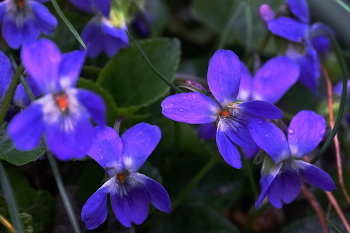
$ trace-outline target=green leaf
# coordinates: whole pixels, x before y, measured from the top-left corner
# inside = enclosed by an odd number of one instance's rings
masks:
[[[131,45],[129,48],[119,51],[106,65],[101,71],[97,80],[97,83],[107,90],[113,97],[115,101],[120,107],[140,106],[146,106],[156,101],[169,91],[169,87],[160,80],[153,72],[144,60],[135,46]],[[175,72],[177,70],[180,58],[180,44],[177,39],[161,38],[156,39],[151,39],[140,41],[139,44],[157,70],[167,78],[171,82],[173,81]]]
[[[236,233],[241,232],[233,224],[220,213],[214,210],[207,206],[201,204],[195,203],[187,203],[180,206],[179,209],[160,222],[156,225],[155,229],[151,230],[152,233],[161,233],[165,232],[169,233],[186,232],[195,232],[216,233],[218,232],[223,233]]]
[[[23,165],[36,160],[41,156],[43,155],[45,151],[45,147],[42,143],[37,147],[33,150],[29,151],[20,151],[16,149],[12,141],[9,137],[7,133],[7,123],[4,123],[0,128],[0,158],[5,160],[12,164],[19,166]]]
[[[51,224],[53,220],[53,215],[54,199],[50,193],[46,191],[42,190],[37,190],[30,187],[28,180],[24,176],[18,172],[16,168],[12,166],[7,166],[6,169],[10,179],[13,189],[16,198],[18,203],[20,213],[20,217],[26,229],[26,233],[30,229],[29,225],[33,228],[33,232],[41,232]]]
[[[77,85],[78,88],[82,88],[90,90],[100,95],[104,100],[106,105],[107,111],[107,123],[109,126],[113,126],[115,121],[118,116],[117,110],[117,106],[113,99],[113,97],[104,89],[99,85],[91,80],[88,80],[83,78],[79,78]]]

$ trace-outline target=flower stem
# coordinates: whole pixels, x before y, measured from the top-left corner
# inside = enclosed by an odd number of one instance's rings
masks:
[[[82,46],[85,49],[87,49],[85,44],[79,34],[70,22],[66,17],[60,8],[56,1],[57,0],[51,0],[52,3],[55,9],[60,17],[64,22],[73,34],[78,41]]]
[[[125,31],[130,39],[131,40],[142,55],[142,56],[146,61],[149,65],[152,70],[157,76],[158,77],[171,88],[175,91],[179,93],[183,93],[183,91],[181,90],[173,84],[166,79],[153,65],[150,61],[147,56],[139,45],[131,35],[126,31]]]
[[[315,211],[320,221],[322,229],[323,229],[323,233],[328,233],[330,232],[328,227],[327,222],[326,216],[322,208],[317,200],[313,194],[306,188],[304,184],[303,183],[301,191],[303,194],[308,200],[311,205]]]
[[[0,127],[3,123],[6,115],[6,113],[13,97],[15,90],[17,86],[20,74],[24,71],[24,68],[21,64],[18,69],[16,71],[12,79],[9,87],[6,93],[3,103],[1,107],[0,114]]]
[[[63,184],[59,171],[57,164],[54,157],[52,153],[47,149],[46,151],[47,157],[54,175],[55,179],[57,185],[66,210],[75,233],[81,233],[77,220],[72,207],[70,201],[63,185]]]
[[[336,155],[337,167],[339,183],[341,187],[343,193],[348,203],[350,204],[350,198],[345,187],[343,175],[342,166],[342,162],[340,152],[340,148],[338,135],[336,134],[333,140],[334,140],[335,149]],[[327,85],[327,92],[328,96],[327,100],[328,102],[329,122],[330,128],[333,129],[334,127],[333,105],[332,100],[332,85],[328,72],[324,66],[321,66],[322,71]]]
[[[13,226],[11,224],[4,216],[0,214],[0,222],[12,233],[17,233],[17,232]]]
[[[14,232],[23,233],[25,232],[21,221],[19,217],[17,203],[9,179],[0,159],[0,182],[4,196],[4,197],[9,208],[9,211],[12,223],[17,231]]]
[[[311,163],[315,163],[325,152],[328,148],[332,142],[333,139],[337,133],[339,129],[343,116],[345,109],[346,102],[347,88],[348,72],[346,67],[345,62],[342,56],[342,52],[340,47],[336,40],[327,32],[325,32],[325,33],[331,41],[332,43],[332,47],[335,54],[338,62],[340,66],[342,75],[342,84],[343,84],[340,103],[339,108],[338,114],[333,128],[325,143],[324,144],[317,155],[311,160]]]
[[[179,194],[175,199],[175,200],[172,205],[172,211],[174,211],[188,194],[204,177],[210,169],[214,166],[217,161],[217,157],[213,155],[211,158],[205,165],[197,174],[192,180],[191,182],[187,184],[187,185]]]
[[[242,149],[243,148],[238,147],[239,149],[240,154],[243,161],[243,167],[244,171],[248,177],[251,188],[255,199],[257,199],[259,195],[258,193],[258,189],[257,189],[255,180],[253,176],[252,169],[251,165],[245,157],[245,155]]]

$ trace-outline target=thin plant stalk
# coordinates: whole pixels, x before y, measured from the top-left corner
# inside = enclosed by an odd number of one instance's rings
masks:
[[[307,199],[315,211],[320,221],[323,232],[324,233],[329,233],[330,231],[327,222],[326,216],[322,208],[317,200],[313,194],[306,188],[304,184],[303,183],[301,191],[303,194]]]
[[[17,232],[10,222],[2,215],[0,213],[0,222],[12,233],[17,233]]]
[[[46,152],[48,160],[55,178],[56,183],[58,188],[66,210],[74,231],[76,233],[81,233],[77,219],[75,215],[71,204],[63,184],[59,171],[56,161],[52,153],[47,149]]]
[[[187,185],[179,194],[175,199],[172,205],[172,211],[174,211],[188,194],[205,176],[209,171],[216,163],[218,159],[217,156],[213,155],[211,158],[205,165],[197,174],[192,180],[191,182],[187,184]]]
[[[5,199],[8,206],[11,219],[12,223],[14,226],[18,233],[24,233],[24,230],[23,225],[19,217],[18,208],[15,196],[13,192],[12,187],[6,172],[5,169],[2,164],[1,159],[0,160],[0,182],[4,196]]]
[[[325,191],[325,193],[330,201],[334,207],[338,215],[343,223],[343,224],[345,227],[348,233],[350,233],[350,227],[337,201],[331,192]]]
[[[339,183],[341,187],[343,193],[348,203],[350,204],[350,198],[347,192],[344,181],[343,174],[342,165],[342,161],[340,151],[339,139],[337,133],[333,139],[334,141],[336,155],[337,167]],[[330,128],[333,129],[334,127],[333,103],[332,100],[332,85],[328,72],[324,66],[321,66],[322,70],[327,86],[327,96],[329,115],[329,120]]]

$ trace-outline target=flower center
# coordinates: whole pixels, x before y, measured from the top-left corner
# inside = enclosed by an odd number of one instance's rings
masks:
[[[119,179],[123,184],[125,180],[125,178],[126,178],[124,173],[121,173],[117,174],[118,181]]]
[[[14,0],[16,5],[20,8],[23,8],[25,4],[25,0]]]
[[[60,92],[62,93],[59,93],[55,95],[54,94],[54,99],[56,104],[59,108],[62,111],[60,112],[65,112],[67,110],[69,102],[69,99],[66,93],[64,92]]]
[[[230,113],[230,112],[225,109],[221,111],[219,115],[222,117],[228,118],[228,116],[229,118],[231,114]]]

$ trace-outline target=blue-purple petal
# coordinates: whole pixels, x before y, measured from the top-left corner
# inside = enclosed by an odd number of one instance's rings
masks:
[[[24,19],[24,23],[21,25],[17,25],[13,18],[12,14],[5,13],[3,20],[2,27],[2,33],[5,39],[9,46],[15,49],[17,49],[23,44],[30,44],[36,41],[36,40],[39,36],[40,32],[36,25],[36,19],[33,17]]]
[[[22,83],[19,83],[15,91],[13,99],[13,105],[14,105],[23,109],[27,107],[31,102],[28,95],[23,86]],[[27,83],[36,99],[41,93],[39,89],[36,86],[34,82],[29,75],[26,78]]]
[[[109,57],[111,57],[120,49],[128,46],[129,44],[129,39],[125,31],[126,29],[127,31],[126,25],[120,28],[116,28],[110,21],[105,18],[103,18],[101,22],[101,27],[104,34],[104,42],[103,46],[106,53]]]
[[[161,211],[168,213],[170,213],[171,209],[171,202],[169,196],[167,192],[162,185],[146,176],[142,174],[138,173],[134,174],[135,179],[142,183],[144,189],[148,196],[149,200],[153,206]]]
[[[201,124],[213,122],[217,119],[218,115],[221,110],[219,105],[213,100],[207,96],[201,93],[182,93],[167,97],[161,104],[163,115],[173,120],[193,124]]]
[[[62,54],[61,63],[60,61],[59,68],[59,80],[61,88],[64,89],[75,86],[76,82],[79,77],[80,71],[85,60],[86,55],[86,51],[85,50],[81,51],[76,50],[68,53]]]
[[[42,109],[42,105],[34,101],[29,107],[19,114],[14,117],[11,121],[8,127],[8,133],[13,142],[17,149],[22,150],[29,150],[33,149],[39,145],[41,136],[44,131],[44,126]]]
[[[35,15],[38,29],[40,29],[43,33],[48,34],[54,33],[53,32],[56,27],[58,23],[57,20],[45,6],[40,3],[34,1],[30,1],[29,4],[31,5],[34,15]]]
[[[260,150],[260,147],[256,146],[257,147],[249,148],[243,147],[242,149],[244,154],[246,158],[246,159],[250,159],[254,157]]]
[[[260,186],[261,184],[262,191],[258,199],[255,204],[255,208],[257,209],[259,208],[261,203],[265,198],[267,196],[271,189],[271,185],[276,177],[278,176],[282,167],[283,163],[274,164],[267,174],[263,174],[261,175]],[[263,167],[262,170],[264,169]]]
[[[309,23],[309,11],[308,6],[305,0],[286,0],[287,3],[291,12],[292,12],[295,17],[296,17],[301,21],[305,23]]]
[[[220,120],[218,126],[218,130],[219,130],[225,133],[226,135],[232,142],[237,144],[242,147],[252,148],[256,147],[256,145],[250,135],[250,133],[248,128],[249,120],[252,118],[249,116],[239,114],[239,116],[235,117],[228,118],[224,118]]]
[[[96,228],[106,220],[108,214],[107,203],[107,196],[111,188],[116,185],[115,181],[114,177],[103,184],[103,186],[96,191],[87,201],[83,207],[82,210],[81,217],[82,221],[84,221],[86,225],[86,228],[90,230]]]
[[[234,144],[225,133],[218,128],[218,132],[217,133],[216,138],[218,149],[220,153],[226,162],[233,167],[238,169],[242,168],[241,158],[239,153],[235,145]]]
[[[263,100],[268,102],[273,103],[277,102],[294,83],[298,80],[299,74],[299,69],[298,65],[294,63],[291,59],[285,56],[278,56],[267,61],[257,72],[254,77],[253,84],[253,100]]]
[[[287,39],[291,41],[297,42],[301,42],[305,41],[308,35],[310,28],[311,27],[307,24],[299,22],[291,18],[285,17],[279,17],[279,18],[268,21],[268,27],[270,31],[274,34]]]
[[[300,161],[295,161],[297,164],[299,168],[299,173],[304,180],[306,182],[309,184],[329,192],[333,191],[336,187],[333,180],[332,179],[329,174],[312,164],[299,160]]]
[[[57,119],[50,119],[45,122],[46,126],[45,130],[47,139],[46,141],[49,148],[60,160],[68,160],[74,158],[80,159],[84,157],[88,150],[91,145],[93,138],[93,129],[89,119],[85,114],[87,114],[82,112],[78,114],[70,114],[66,116],[62,114],[57,117]]]
[[[3,20],[3,18],[7,10],[8,2],[6,1],[2,2],[0,2],[0,24]]]
[[[99,10],[105,17],[109,18],[110,10],[110,2],[112,1],[108,0],[95,0],[95,4],[96,6]]]
[[[81,36],[87,48],[88,53],[88,57],[95,58],[102,52],[103,48],[103,43],[104,37],[101,26],[101,17],[97,15],[89,21],[83,30]]]
[[[83,104],[94,120],[97,124],[101,125],[105,125],[106,123],[106,116],[105,118],[106,107],[104,102],[102,98],[98,95],[93,92],[87,90],[79,89],[77,91],[77,98],[81,104]]]
[[[14,73],[11,63],[9,59],[4,53],[0,51],[0,72],[1,76],[0,81],[0,108],[2,104],[2,103],[8,88],[11,80]]]
[[[256,144],[268,154],[271,158],[275,164],[280,162],[290,157],[290,152],[288,143],[286,137],[282,131],[274,124],[262,119],[256,118],[252,118],[249,124],[249,129],[252,137]]]
[[[94,12],[93,5],[93,1],[95,0],[70,0],[71,3],[77,8],[87,13],[92,13]]]
[[[323,116],[319,115],[312,111],[304,110],[295,115],[290,124],[288,130],[288,139],[292,156],[297,158],[301,158],[315,149],[320,142],[323,138],[326,128],[326,122]]]
[[[240,68],[240,63],[239,59],[235,53],[229,50],[223,50],[219,49],[221,50],[216,51],[209,63],[208,71],[207,76],[208,83],[210,90],[216,99],[224,108],[235,101],[238,94],[240,82],[241,73]]]
[[[241,103],[237,105],[237,108],[239,108],[243,115],[258,117],[272,119],[279,119],[283,118],[282,111],[272,104],[268,102],[264,101],[256,100],[255,100],[247,102]]]
[[[131,171],[135,171],[139,170],[141,166],[142,166],[154,149],[159,142],[161,138],[161,132],[158,126],[150,125],[146,123],[139,123],[126,131],[122,136],[123,147],[123,159],[125,166],[126,170]]]
[[[122,194],[110,191],[111,197],[112,208],[116,217],[120,222],[123,225],[127,227],[131,227],[132,223],[133,222],[137,224],[141,224],[147,217],[149,208],[149,201],[148,196],[144,189],[143,190],[142,184],[137,184],[133,187],[125,182],[124,185],[130,187],[125,187],[127,194]]]
[[[331,43],[327,36],[322,35],[317,37],[316,37],[311,40],[311,43],[314,48],[318,53],[322,54],[326,53],[330,50],[331,46]]]
[[[289,48],[287,52],[288,56],[290,56],[299,66],[300,70],[299,81],[313,92],[317,93],[317,90],[318,78],[320,75],[319,61],[315,48],[314,50],[311,46],[307,46],[305,54],[300,54],[292,49],[294,48]]]
[[[249,101],[251,98],[252,89],[253,85],[252,86],[253,80],[249,71],[245,65],[241,61],[241,78],[240,82],[239,91],[237,98],[237,100],[242,101]]]
[[[123,147],[121,138],[116,131],[112,128],[105,126],[96,126],[93,130],[94,137],[91,145],[87,153],[89,156],[99,163],[99,165],[105,169],[108,174],[109,170],[119,171],[121,172],[125,170],[124,168],[122,152]],[[114,173],[110,175],[115,175]]]
[[[206,140],[211,140],[216,138],[216,131],[217,131],[216,127],[214,123],[208,123],[204,124],[201,124],[198,130],[198,134],[201,139]]]
[[[295,170],[289,169],[285,169],[281,168],[284,169],[278,174],[274,180],[271,185],[270,190],[267,196],[271,204],[278,208],[282,208],[283,202],[287,204],[291,203],[298,195],[301,189],[301,181],[298,175]]]
[[[56,45],[52,42],[46,39],[41,39],[33,44],[23,47],[21,51],[21,59],[25,68],[37,86],[41,91],[44,94],[51,92],[55,92],[60,91],[58,80],[59,65],[61,61],[61,54],[59,50]]]

